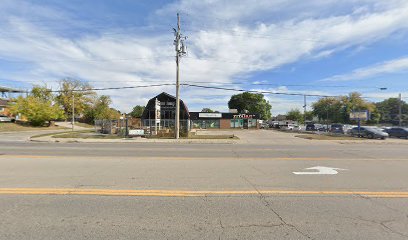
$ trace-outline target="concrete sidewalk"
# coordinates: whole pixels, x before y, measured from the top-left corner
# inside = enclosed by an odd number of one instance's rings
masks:
[[[68,129],[72,129],[72,122],[55,122],[55,126],[57,126],[64,127]],[[75,131],[86,130],[93,129],[91,128],[87,128],[75,125],[74,124],[74,129]]]

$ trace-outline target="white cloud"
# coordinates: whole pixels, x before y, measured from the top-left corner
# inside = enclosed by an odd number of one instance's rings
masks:
[[[369,79],[380,75],[397,73],[406,72],[408,71],[408,57],[404,58],[400,58],[380,63],[370,66],[362,68],[357,69],[349,73],[345,74],[337,75],[321,80],[322,81],[334,81],[332,82],[347,81],[360,80]]]

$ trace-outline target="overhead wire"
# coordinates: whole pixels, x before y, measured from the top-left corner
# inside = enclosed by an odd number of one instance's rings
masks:
[[[182,83],[181,86],[185,86],[199,88],[211,89],[231,91],[240,92],[261,93],[264,94],[283,95],[294,96],[301,96],[324,97],[340,97],[338,96],[322,95],[318,94],[296,93],[275,92],[273,91],[263,91],[255,90],[241,89],[231,88],[217,87],[207,86],[194,84]],[[143,88],[154,87],[169,86],[173,86],[176,84],[172,83],[167,83],[165,84],[156,84],[146,85],[130,86],[112,87],[98,88],[76,89],[70,90],[68,91],[79,92],[96,91],[113,90],[130,89]],[[67,92],[64,90],[49,90],[49,92]],[[21,91],[18,93],[25,93],[28,91]]]

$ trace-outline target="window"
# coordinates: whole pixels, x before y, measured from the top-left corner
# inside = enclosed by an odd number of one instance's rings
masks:
[[[242,128],[243,126],[243,119],[232,119],[231,122],[231,128]]]
[[[248,127],[251,128],[255,128],[257,125],[257,120],[255,119],[248,119]]]
[[[220,120],[193,120],[192,122],[193,128],[200,128],[204,129],[211,128],[220,128]]]

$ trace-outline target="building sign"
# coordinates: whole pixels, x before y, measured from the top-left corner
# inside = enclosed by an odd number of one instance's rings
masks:
[[[160,102],[156,97],[155,102],[155,128],[154,128],[155,130],[153,134],[156,135],[158,130],[162,129],[161,128],[160,124],[161,112],[161,107]]]
[[[143,129],[130,129],[128,134],[131,136],[143,136],[145,133]]]
[[[199,113],[199,118],[222,118],[222,113]]]
[[[252,119],[257,117],[253,114],[237,114],[232,116],[234,117],[232,118],[237,119]]]
[[[350,113],[350,119],[353,120],[369,120],[369,112],[367,111],[355,111]]]
[[[155,119],[157,121],[155,122],[160,121],[161,113],[161,108],[160,101],[156,100],[158,99],[156,97],[155,104]]]

